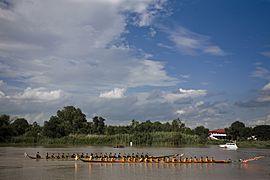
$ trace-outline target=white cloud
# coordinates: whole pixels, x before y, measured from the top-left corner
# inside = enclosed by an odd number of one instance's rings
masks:
[[[217,125],[220,125],[221,122],[224,123],[226,122],[225,117],[225,113],[226,115],[229,107],[229,105],[225,102],[216,102],[212,103],[200,101],[191,105],[182,107],[182,108],[175,111],[176,114],[180,116],[180,118],[187,119],[187,125],[190,127],[195,128],[196,126],[203,125],[209,128],[217,128]]]
[[[157,17],[162,13],[168,14],[170,12],[164,8],[165,4],[166,6],[167,0],[140,0],[136,1],[124,0],[122,8],[127,11],[131,11],[137,14],[137,16],[133,17],[134,24],[140,27],[147,26],[151,25],[155,19]]]
[[[106,92],[100,93],[100,96],[98,97],[112,99],[117,99],[125,97],[124,94],[126,91],[126,89],[124,88],[114,88],[113,90]]]
[[[2,80],[0,80],[0,87],[3,87],[5,84],[6,83]]]
[[[0,91],[0,98],[5,98],[6,96],[4,92],[2,91]]]
[[[185,114],[187,112],[183,110],[178,110],[177,109],[176,114],[181,115]]]
[[[152,37],[154,37],[156,34],[157,33],[155,29],[151,28],[148,30],[150,30],[149,35]]]
[[[220,47],[216,45],[215,45],[211,42],[209,37],[193,32],[183,27],[179,27],[175,30],[166,30],[169,34],[169,38],[176,46],[182,53],[190,55],[195,55],[203,53],[212,55],[217,56],[223,56],[227,54]]]
[[[30,119],[39,119],[40,123],[44,118],[29,117],[31,114],[36,115],[41,112],[52,115],[59,109],[67,105],[76,105],[84,110],[87,115],[97,113],[113,119],[127,120],[129,117],[144,118],[144,111],[150,111],[148,118],[160,118],[172,113],[166,105],[149,106],[146,100],[142,101],[143,107],[135,103],[141,100],[136,95],[129,97],[124,96],[126,90],[120,87],[133,88],[160,86],[175,86],[179,81],[167,73],[164,63],[154,60],[146,51],[142,57],[140,50],[130,47],[124,36],[129,32],[127,28],[129,24],[140,26],[152,25],[156,17],[160,17],[161,13],[166,13],[166,0],[139,0],[135,1],[125,0],[102,0],[98,1],[80,0],[29,0],[6,1],[11,4],[4,8],[0,7],[0,77],[8,80],[9,85],[5,87],[5,91],[1,89],[0,107],[0,113],[4,113],[24,115]],[[105,98],[118,98],[116,102],[112,103]],[[150,33],[154,36],[156,30],[152,28]],[[120,114],[119,109],[128,109]],[[97,93],[104,98],[96,97]],[[156,110],[161,106],[163,111]],[[32,87],[26,89],[23,87]]]
[[[18,79],[30,87],[46,87],[50,89],[64,89],[66,92],[87,91],[92,94],[114,87],[122,87],[128,85],[129,87],[144,86],[162,86],[175,85],[178,80],[167,75],[164,64],[153,60],[148,60],[134,56],[134,50],[128,47],[122,48],[114,45],[124,41],[121,36],[126,33],[127,20],[129,14],[135,13],[138,17],[143,14],[147,14],[150,11],[155,11],[154,16],[158,15],[166,1],[162,0],[141,0],[137,1],[121,0],[81,1],[65,1],[61,0],[56,2],[51,0],[45,1],[37,0],[32,2],[26,1],[13,1],[12,9],[8,10],[13,13],[14,21],[0,22],[1,29],[0,46],[1,53],[0,64],[0,76],[2,77]],[[71,81],[65,81],[67,77]],[[15,56],[10,56],[11,52]],[[136,71],[144,71],[141,73]],[[139,76],[133,77],[138,74]]]
[[[39,101],[43,102],[50,101],[54,101],[59,99],[63,96],[63,92],[60,90],[46,91],[46,89],[44,88],[35,88],[33,89],[29,87],[25,89],[23,93],[19,93],[13,96],[12,98],[19,100]]]
[[[266,84],[261,90],[261,93],[260,94],[257,98],[257,102],[262,103],[266,103],[270,102],[270,83]]]
[[[149,60],[143,60],[133,66],[129,67],[129,75],[127,79],[127,83],[130,87],[143,86],[141,85],[160,86],[165,86],[176,85],[178,81],[176,78],[169,77],[164,69],[164,65],[161,62]]]
[[[250,121],[249,120],[249,124],[250,126],[263,125],[270,125],[270,114],[266,115],[266,116],[253,119]]]
[[[225,55],[224,51],[219,47],[217,46],[210,46],[206,47],[203,51],[208,54],[214,55],[221,56]]]
[[[165,99],[169,102],[174,102],[180,99],[189,98],[194,98],[207,95],[207,91],[205,90],[192,90],[194,89],[186,90],[181,88],[175,93],[169,93],[163,94],[164,99]]]
[[[263,51],[265,52],[261,52],[260,54],[266,57],[269,57],[270,59],[270,51]]]
[[[264,96],[259,96],[257,99],[258,102],[262,103],[266,102],[270,102],[270,95],[262,95]]]
[[[49,115],[42,112],[43,113],[34,113],[28,114],[30,113],[26,114],[17,114],[16,117],[24,118],[30,123],[36,122],[40,124],[39,125],[43,126],[43,122],[46,121],[48,121],[50,117]]]
[[[270,83],[269,83],[265,85],[262,89],[262,91],[270,91]]]
[[[250,76],[262,79],[270,80],[270,71],[267,69],[263,67],[257,66],[255,71],[251,73],[253,74]]]
[[[172,49],[174,48],[170,46],[162,43],[158,43],[157,46],[168,49]]]

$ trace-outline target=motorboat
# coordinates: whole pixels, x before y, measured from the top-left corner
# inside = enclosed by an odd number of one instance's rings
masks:
[[[219,145],[220,148],[222,148],[230,150],[237,150],[238,148],[236,144],[237,143],[225,143],[227,144]]]

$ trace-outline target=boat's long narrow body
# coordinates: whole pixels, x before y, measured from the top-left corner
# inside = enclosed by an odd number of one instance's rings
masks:
[[[141,161],[135,161],[119,160],[92,160],[84,158],[79,159],[84,162],[93,163],[165,163],[178,164],[182,163],[183,164],[200,163],[232,163],[232,161],[228,160],[219,160],[203,161],[195,161],[197,162],[191,161],[186,161],[188,162],[180,161],[146,161],[148,162],[143,161],[139,162]]]
[[[41,158],[43,157],[38,158],[34,156],[29,155],[26,153],[25,152],[25,157],[27,157],[31,159],[42,160],[52,160],[67,161],[73,161],[78,159],[74,158],[69,158],[71,157],[67,158],[55,158],[57,157],[53,158],[49,157],[50,158]]]

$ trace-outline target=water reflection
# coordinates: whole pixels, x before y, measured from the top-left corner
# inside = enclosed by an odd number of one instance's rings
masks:
[[[117,164],[109,163],[86,163],[88,167],[88,173],[90,176],[95,173],[97,169],[102,169],[102,171],[110,172],[116,169],[121,172],[130,172],[134,174],[147,174],[152,175],[157,172],[157,170],[162,172],[162,170],[181,171],[193,170],[195,169],[199,170],[203,170],[215,168],[227,168],[231,166],[231,164],[227,164],[197,163],[121,163]],[[76,162],[75,164],[75,172],[76,174],[78,170],[78,166]],[[248,167],[243,165],[243,167],[247,168]]]

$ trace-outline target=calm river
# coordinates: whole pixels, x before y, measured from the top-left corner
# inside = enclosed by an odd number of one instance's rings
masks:
[[[127,148],[117,149],[109,147],[96,147],[90,146],[88,147],[66,147],[62,148],[30,147],[0,147],[0,179],[28,180],[31,179],[39,180],[60,179],[89,179],[93,180],[98,179],[114,180],[153,179],[157,180],[166,179],[188,179],[192,180],[197,179],[232,180],[234,179],[257,180],[261,179],[270,180],[270,149],[257,149],[245,148],[234,151],[224,150],[220,149],[216,146],[212,146],[204,148],[131,148]],[[143,164],[91,164],[78,161],[34,160],[24,157],[24,151],[31,155],[35,155],[38,150],[43,157],[47,152],[52,153],[89,153],[93,152],[122,153],[148,153],[152,155],[157,155],[183,153],[188,157],[195,156],[199,157],[204,156],[215,157],[215,159],[230,159],[234,160],[243,159],[255,156],[263,155],[265,158],[245,164],[236,163],[226,164]]]

